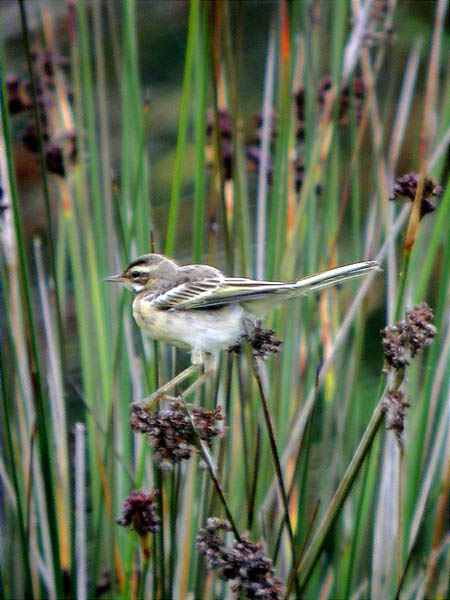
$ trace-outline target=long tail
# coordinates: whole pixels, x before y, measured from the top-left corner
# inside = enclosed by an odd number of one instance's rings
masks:
[[[364,261],[342,266],[314,275],[305,277],[296,282],[295,289],[303,293],[307,293],[319,290],[339,283],[348,279],[362,276],[374,270],[382,271],[382,269],[376,261]]]

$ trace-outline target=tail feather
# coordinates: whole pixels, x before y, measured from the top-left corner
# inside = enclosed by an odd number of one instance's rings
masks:
[[[314,275],[305,277],[296,282],[295,289],[299,291],[303,290],[303,294],[315,291],[338,284],[342,281],[362,276],[372,271],[376,270],[381,271],[382,269],[376,261],[362,261],[360,262],[342,266]]]

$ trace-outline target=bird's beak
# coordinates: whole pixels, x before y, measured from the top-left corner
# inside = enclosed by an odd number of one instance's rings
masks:
[[[124,282],[124,278],[122,273],[120,273],[118,274],[112,275],[105,278],[104,280],[105,282],[122,283]]]

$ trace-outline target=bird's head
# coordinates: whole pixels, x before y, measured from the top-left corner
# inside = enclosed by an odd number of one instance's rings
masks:
[[[175,262],[159,254],[146,254],[138,258],[128,265],[128,267],[121,273],[106,278],[106,281],[122,284],[129,289],[137,293],[141,292],[145,289],[152,289],[164,286],[165,282],[170,281],[176,275],[177,266]]]

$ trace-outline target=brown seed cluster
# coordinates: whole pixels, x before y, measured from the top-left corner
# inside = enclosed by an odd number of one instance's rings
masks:
[[[233,136],[231,116],[228,110],[222,109],[218,111],[218,129],[220,149],[223,173],[225,181],[233,179],[234,156],[235,150]],[[255,134],[245,144],[244,148],[247,165],[249,171],[257,171],[261,160],[261,130],[263,122],[262,118],[258,115],[255,120],[256,124],[255,129]],[[212,135],[214,130],[215,122],[214,114],[210,111],[208,115],[207,128],[207,134],[210,150],[209,154],[212,154],[211,148],[213,141]],[[269,155],[268,176],[268,182],[272,183],[273,167],[271,158]],[[272,130],[272,142],[277,134]]]
[[[256,325],[254,333],[251,342],[253,354],[257,357],[265,359],[271,354],[275,354],[279,352],[282,344],[282,341],[277,338],[274,331],[270,329],[263,329],[260,325]]]
[[[362,108],[366,92],[364,83],[361,78],[355,78],[352,83],[342,88],[339,97],[339,105],[338,116],[340,125],[348,125],[351,110],[354,110],[357,121],[361,120]],[[305,133],[305,89],[301,86],[295,94],[296,116],[297,123],[296,136],[298,141],[303,141]],[[333,82],[331,77],[327,75],[323,77],[319,83],[317,94],[317,100],[321,113],[324,109],[329,95],[333,87]]]
[[[132,491],[123,504],[121,517],[116,521],[119,525],[130,528],[136,532],[140,536],[144,536],[149,533],[155,533],[159,530],[160,524],[160,520],[158,514],[155,500],[158,492],[155,490],[149,493],[142,491]]]
[[[436,327],[432,324],[433,316],[433,311],[425,302],[406,312],[405,319],[394,325],[388,326],[382,330],[382,341],[384,354],[388,366],[394,369],[401,369],[405,367],[410,363],[410,359],[417,355],[423,348],[431,344],[436,333]]]
[[[190,458],[197,443],[197,436],[191,421],[182,401],[176,400],[169,404],[167,408],[161,409],[155,414],[150,414],[140,408],[133,408],[130,423],[133,430],[147,435],[154,450],[154,460],[162,467],[170,467],[174,464]],[[201,440],[211,447],[214,438],[223,434],[223,417],[221,405],[212,410],[197,406],[190,409],[196,432]]]
[[[386,415],[386,428],[394,431],[400,444],[401,442],[405,424],[406,410],[410,405],[406,399],[404,392],[400,390],[390,390],[387,394],[383,401],[383,409]]]
[[[34,50],[32,55],[37,81],[37,102],[45,163],[48,172],[62,177],[66,176],[67,166],[75,163],[77,159],[77,140],[74,132],[66,132],[61,135],[55,135],[50,116],[55,104],[55,69],[64,67],[69,63],[64,57],[45,50]],[[39,150],[39,137],[31,111],[33,107],[31,82],[11,74],[8,78],[6,86],[9,112],[13,116],[22,114],[26,116],[25,122],[20,125],[22,129],[21,140],[24,147],[35,155]]]
[[[197,538],[197,546],[201,554],[205,556],[210,569],[216,570],[222,579],[233,581],[233,592],[238,596],[243,593],[249,599],[279,600],[283,594],[283,586],[280,580],[275,576],[272,561],[266,556],[260,543],[253,543],[245,537],[235,541],[231,546],[227,546],[224,540],[224,534],[231,530],[228,521],[215,518],[208,518],[205,528],[199,531]]]
[[[235,151],[231,116],[227,109],[220,109],[218,113],[218,131],[223,172],[225,180],[231,180],[233,176],[233,167]],[[338,101],[338,120],[341,125],[348,124],[351,110],[354,110],[358,122],[361,118],[363,102],[365,97],[365,87],[361,78],[355,78],[351,84],[344,87],[341,91]],[[263,115],[259,114],[254,118],[254,123],[244,145],[245,154],[249,171],[258,171],[261,161],[262,130],[264,125]],[[305,88],[300,88],[294,96],[296,120],[296,134],[297,144],[301,146],[305,137]],[[269,184],[273,183],[273,163],[272,158],[277,137],[277,115],[273,112],[270,116],[271,134],[267,175]],[[302,186],[304,174],[303,154],[300,149],[296,156],[292,161],[295,191],[299,193]],[[320,82],[317,92],[317,100],[319,111],[323,112],[328,97],[333,85],[330,76],[325,76]],[[215,117],[211,110],[208,115],[207,132],[210,157],[212,153],[213,132],[215,125]]]
[[[405,319],[393,326],[389,326],[382,330],[382,341],[385,358],[388,370],[392,370],[396,375],[393,379],[393,385],[389,390],[383,400],[382,408],[386,415],[386,428],[394,431],[400,446],[402,445],[402,437],[405,425],[406,411],[409,405],[404,392],[401,388],[405,378],[405,368],[409,365],[411,360],[427,346],[431,344],[436,333],[436,329],[432,322],[433,318],[433,313],[431,309],[425,302],[406,312]]]
[[[9,113],[13,115],[19,114],[27,111],[31,109],[32,105],[29,93],[28,86],[18,77],[14,75],[9,75],[6,80],[6,84],[7,102]]]
[[[226,109],[218,110],[218,132],[223,173],[225,180],[231,180],[233,176],[234,146],[232,137],[232,125],[230,113]],[[215,117],[212,111],[209,110],[207,124],[207,135],[209,143],[212,144],[213,140],[212,139],[215,123]]]
[[[250,343],[254,357],[265,359],[271,354],[277,354],[280,350],[282,343],[282,341],[277,338],[274,331],[270,329],[266,329],[262,328],[260,323],[257,323],[251,335],[246,335],[241,338],[238,344],[229,348],[228,351],[240,354],[243,344],[247,342]]]
[[[350,121],[350,117],[353,110],[358,123],[361,118],[363,105],[366,93],[364,82],[361,78],[355,78],[352,83],[342,88],[338,100],[337,118],[340,125],[345,127]],[[302,144],[305,139],[305,109],[306,103],[305,90],[302,86],[295,94],[296,120],[296,137],[298,144]],[[323,77],[319,83],[317,94],[317,101],[320,113],[323,113],[333,87],[333,81],[329,75]],[[294,160],[294,179],[296,192],[299,193],[303,184],[304,172],[304,168],[303,159],[299,157]]]
[[[394,201],[402,197],[414,202],[419,182],[419,174],[411,172],[396,178],[392,194],[389,200]],[[422,218],[436,209],[436,202],[442,195],[444,189],[430,178],[425,178],[420,207],[420,217]]]

